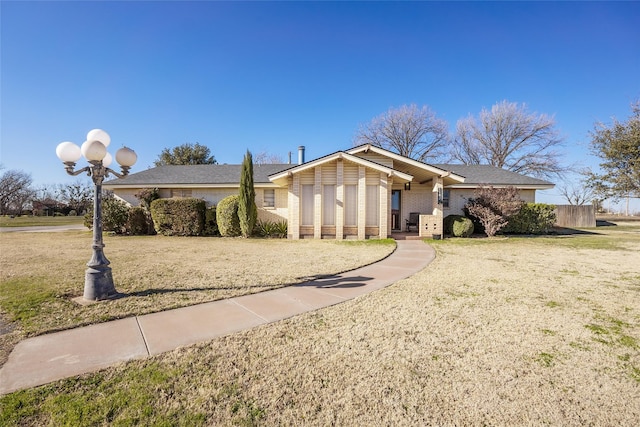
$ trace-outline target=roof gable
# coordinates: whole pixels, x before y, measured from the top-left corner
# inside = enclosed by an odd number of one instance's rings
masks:
[[[382,173],[386,173],[388,176],[398,178],[399,182],[407,182],[413,180],[413,176],[409,174],[401,172],[387,166],[359,157],[350,154],[342,151],[338,151],[329,155],[305,163],[271,175],[269,179],[273,182],[279,185],[286,185],[288,177],[293,175],[339,159],[343,159],[378,171]]]

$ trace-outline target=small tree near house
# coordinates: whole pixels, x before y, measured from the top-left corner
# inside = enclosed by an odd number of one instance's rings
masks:
[[[243,160],[240,180],[240,184],[238,204],[238,216],[240,224],[241,233],[243,237],[251,237],[257,220],[257,207],[255,201],[255,191],[253,179],[253,163],[251,154],[248,150]]]
[[[466,206],[468,212],[478,220],[484,228],[487,236],[492,237],[499,231],[507,225],[510,217],[518,213],[521,209],[524,202],[519,197],[518,191],[515,187],[495,188],[491,187],[478,187],[474,193],[474,198],[470,199]]]

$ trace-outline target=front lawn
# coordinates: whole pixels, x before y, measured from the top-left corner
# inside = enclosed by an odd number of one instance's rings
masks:
[[[640,418],[640,227],[607,227],[579,235],[531,238],[455,239],[432,241],[439,255],[424,271],[382,290],[331,307],[142,360],[133,361],[97,372],[0,397],[0,425],[132,425],[560,425],[567,426],[600,425],[635,426]]]
[[[40,226],[54,226],[77,225],[83,225],[83,216],[36,216],[24,215],[16,217],[6,216],[0,216],[0,227],[17,227]]]

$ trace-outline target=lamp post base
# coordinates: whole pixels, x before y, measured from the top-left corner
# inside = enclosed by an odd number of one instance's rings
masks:
[[[100,266],[98,267],[91,267],[87,268],[85,275],[84,299],[90,301],[95,301],[109,299],[113,298],[118,295],[113,281],[111,268],[107,266]]]

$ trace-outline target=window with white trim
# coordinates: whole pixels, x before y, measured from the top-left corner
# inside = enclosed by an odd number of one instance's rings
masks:
[[[275,206],[275,190],[273,189],[264,189],[263,196],[263,207],[268,208],[274,208]]]

